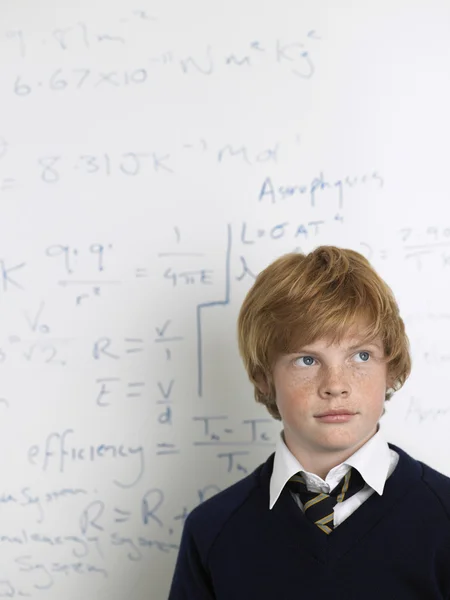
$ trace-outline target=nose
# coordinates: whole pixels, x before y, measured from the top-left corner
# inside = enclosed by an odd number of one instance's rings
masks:
[[[341,368],[328,368],[322,378],[319,387],[319,393],[323,398],[340,397],[346,397],[351,393],[351,388],[349,378],[345,372],[345,370]]]

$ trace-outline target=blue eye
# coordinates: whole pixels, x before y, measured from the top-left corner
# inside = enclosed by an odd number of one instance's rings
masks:
[[[365,351],[362,351],[357,354],[362,358],[363,362],[367,362],[369,360],[370,356],[370,354],[369,353]]]
[[[302,367],[303,366],[311,366],[315,359],[313,357],[309,356],[305,356],[301,357],[300,356],[297,360],[296,358],[296,363],[298,363],[303,360],[306,362],[304,364],[300,363]],[[309,362],[310,361],[312,362]]]

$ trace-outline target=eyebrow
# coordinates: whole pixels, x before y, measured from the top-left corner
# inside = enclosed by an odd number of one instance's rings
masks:
[[[351,346],[347,349],[352,350],[362,346],[369,347],[374,347],[381,350],[383,348],[382,347],[379,343],[375,342],[365,342],[364,340],[359,343]]]
[[[361,347],[365,347],[369,348],[371,347],[375,348],[379,350],[383,350],[379,343],[373,342],[365,342],[364,340],[359,343],[350,346],[345,349],[348,350],[354,350]],[[298,352],[303,352],[320,353],[320,351],[309,348],[307,346],[299,349]]]

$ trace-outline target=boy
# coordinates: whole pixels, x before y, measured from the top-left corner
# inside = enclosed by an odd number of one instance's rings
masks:
[[[450,599],[450,479],[414,458],[398,447],[383,440],[379,425],[385,402],[405,383],[411,368],[408,339],[392,291],[359,252],[322,245],[309,254],[288,254],[278,259],[260,273],[242,305],[238,322],[239,349],[247,372],[255,388],[255,396],[284,427],[273,454],[250,475],[199,506],[187,517],[169,599],[174,600],[267,600],[296,598],[369,600],[381,598],[400,600]]]

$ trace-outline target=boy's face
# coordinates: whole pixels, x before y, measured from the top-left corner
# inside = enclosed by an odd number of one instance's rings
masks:
[[[379,420],[383,412],[386,389],[390,385],[381,339],[376,339],[369,344],[365,344],[358,333],[362,329],[355,326],[338,345],[330,345],[326,339],[320,339],[304,348],[299,348],[295,354],[281,355],[275,363],[272,377],[276,393],[276,400],[284,427],[284,434],[287,445],[296,457],[313,458],[318,455],[350,456],[375,434]],[[331,410],[344,410],[353,414],[347,420],[331,422],[318,417]]]

